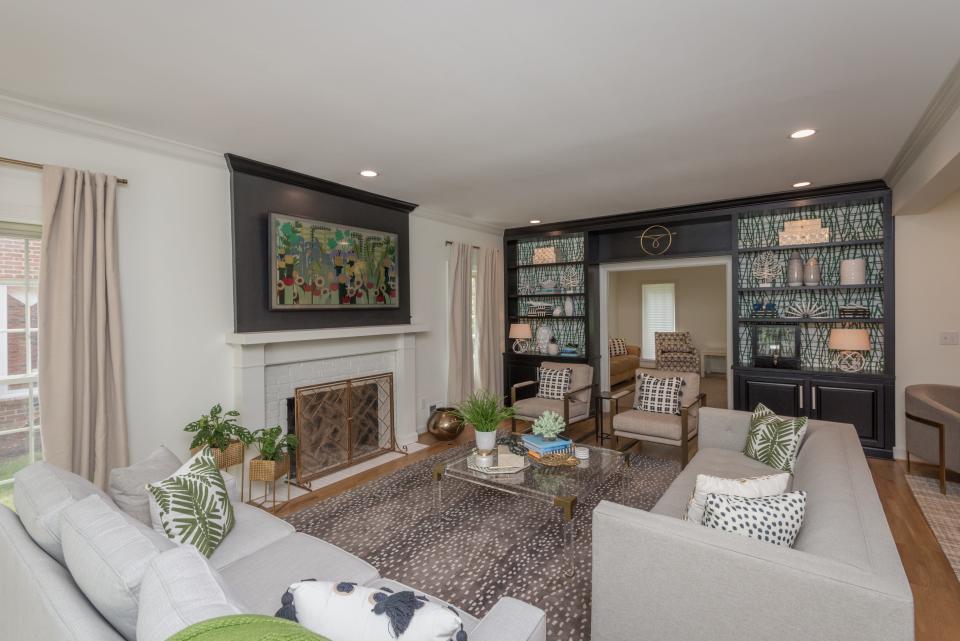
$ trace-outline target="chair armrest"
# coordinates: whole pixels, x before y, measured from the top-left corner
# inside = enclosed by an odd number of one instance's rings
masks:
[[[510,597],[503,597],[490,609],[486,615],[474,629],[469,632],[469,641],[546,641],[546,622],[545,613],[536,607]]]
[[[525,382],[517,383],[511,386],[511,405],[517,401],[517,390],[524,387],[532,385],[537,384],[537,381],[527,381]]]

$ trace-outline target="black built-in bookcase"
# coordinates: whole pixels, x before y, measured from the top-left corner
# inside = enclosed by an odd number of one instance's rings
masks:
[[[601,264],[676,257],[731,256],[733,313],[729,323],[734,352],[728,356],[735,408],[750,410],[761,402],[779,413],[853,423],[868,454],[889,458],[894,445],[895,359],[893,218],[890,212],[891,191],[881,180],[806,190],[510,229],[505,231],[506,327],[521,320],[518,272],[522,271],[518,256],[525,244],[575,237],[584,239],[582,324],[585,350],[570,361],[591,363],[598,383],[602,349],[599,340],[599,273]],[[761,323],[799,325],[805,362],[796,370],[754,367],[747,349],[752,326]],[[786,272],[786,259],[795,248],[803,256],[816,255],[823,265],[823,283],[819,287],[791,288],[779,282],[769,289],[751,281],[750,267],[753,257],[769,249],[774,252]],[[866,371],[852,374],[839,371],[829,361],[825,345],[831,326],[869,328],[873,346]],[[783,221],[822,217],[832,233],[828,243],[783,248],[775,240]],[[778,311],[797,299],[822,302],[830,316],[816,319],[750,318],[749,305],[756,300],[776,300]],[[505,394],[513,383],[534,379],[539,362],[559,359],[539,354],[513,355],[509,339],[504,357]],[[839,259],[863,256],[868,260],[868,284],[859,287],[839,286]],[[664,254],[652,256],[642,251],[638,237],[650,225],[664,225],[672,234],[672,245]],[[869,318],[853,320],[837,317],[837,301],[863,303],[872,310]]]

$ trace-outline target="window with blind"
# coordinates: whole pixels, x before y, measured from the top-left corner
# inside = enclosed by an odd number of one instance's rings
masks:
[[[675,332],[675,289],[673,283],[663,283],[661,284],[646,284],[642,285],[642,358],[652,360],[656,357],[654,336],[656,332]]]
[[[42,458],[40,434],[40,405],[37,384],[38,340],[38,289],[40,258],[40,226],[0,222],[0,502],[12,508],[13,475],[20,469]]]

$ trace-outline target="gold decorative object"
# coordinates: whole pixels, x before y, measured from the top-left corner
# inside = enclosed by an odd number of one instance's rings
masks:
[[[668,251],[672,243],[672,237],[677,232],[672,232],[662,225],[652,225],[643,230],[640,236],[636,236],[640,241],[641,250],[648,255],[660,255]]]
[[[579,460],[572,454],[568,452],[556,452],[558,453],[547,454],[536,460],[542,464],[551,467],[558,467],[562,466],[573,467],[579,465]]]
[[[464,423],[455,413],[455,409],[451,407],[438,407],[431,414],[428,420],[427,425],[428,432],[439,440],[444,441],[453,440],[463,432],[464,427]]]
[[[218,448],[210,447],[210,451],[219,469],[223,470],[236,465],[241,465],[240,485],[241,495],[244,482],[244,471],[243,466],[245,449],[245,445],[239,440],[233,440],[224,451]],[[205,447],[202,445],[191,449],[191,455],[194,455]]]
[[[250,497],[249,503],[273,512],[290,500],[290,455],[284,454],[279,460],[265,460],[258,456],[250,461],[248,496]],[[276,494],[276,481],[287,475],[287,500],[278,504]],[[262,498],[253,499],[252,486],[254,481],[264,483],[264,492]],[[267,507],[268,491],[272,486],[272,496],[269,507]]]

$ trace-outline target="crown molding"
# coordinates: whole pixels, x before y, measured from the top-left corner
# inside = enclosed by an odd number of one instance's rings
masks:
[[[152,135],[59,110],[50,108],[6,95],[0,94],[0,118],[8,119],[59,131],[65,133],[79,135],[111,143],[226,169],[226,165],[223,156],[219,153],[176,141]]]
[[[498,236],[502,236],[505,228],[496,224],[483,222],[460,215],[420,206],[415,211],[411,212],[411,215],[425,218],[452,225]]]
[[[958,61],[933,97],[925,112],[904,143],[888,169],[885,178],[889,185],[894,186],[905,174],[956,111],[960,108],[960,61]]]

